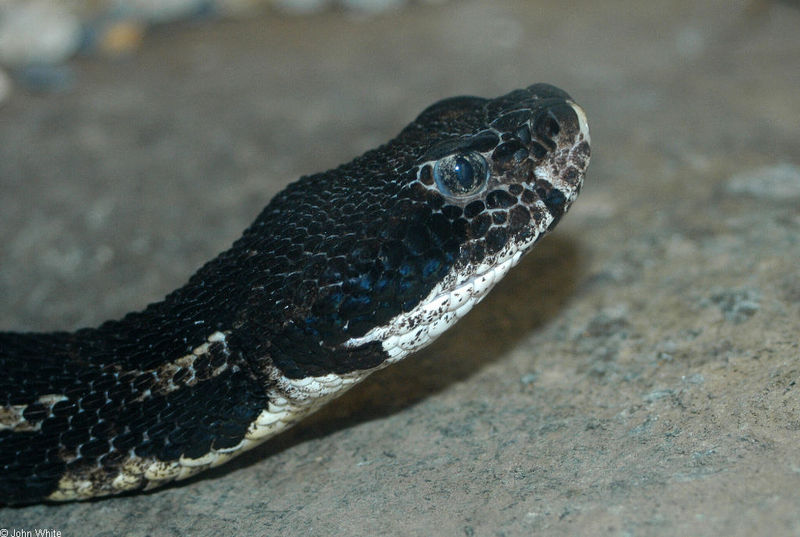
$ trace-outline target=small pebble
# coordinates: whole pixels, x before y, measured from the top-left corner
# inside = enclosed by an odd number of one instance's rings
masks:
[[[648,393],[643,396],[644,401],[649,402],[653,402],[664,398],[673,395],[674,390],[668,389],[663,389],[661,390],[655,390]]]
[[[796,199],[800,198],[800,166],[784,162],[770,166],[766,166],[737,173],[728,180],[727,187],[728,192],[735,194],[745,194],[759,199],[778,200]]]
[[[524,375],[520,378],[521,383],[526,386],[535,383],[539,376],[537,373],[529,373]]]
[[[681,381],[687,384],[699,385],[705,383],[705,379],[703,375],[699,373],[695,373],[690,375],[681,377]]]
[[[8,66],[15,67],[31,64],[54,64],[64,61],[77,51],[82,39],[82,31],[79,19],[57,3],[43,0],[17,1],[0,3],[0,62]]]
[[[132,20],[121,20],[112,22],[104,26],[99,34],[96,45],[98,52],[108,56],[123,56],[133,53],[141,44],[145,31],[144,25]]]
[[[753,289],[730,289],[714,293],[710,298],[710,303],[719,307],[727,321],[737,324],[744,322],[755,314],[760,308],[760,293]]]

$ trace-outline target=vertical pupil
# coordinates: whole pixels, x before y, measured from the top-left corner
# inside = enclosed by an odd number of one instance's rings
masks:
[[[467,190],[472,188],[474,180],[474,171],[472,166],[464,157],[458,157],[455,162],[453,169],[456,175],[457,180],[462,187]]]

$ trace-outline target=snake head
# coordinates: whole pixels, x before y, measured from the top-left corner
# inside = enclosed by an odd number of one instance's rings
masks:
[[[545,84],[538,84],[492,99],[456,96],[428,107],[392,141],[334,170],[300,179],[276,197],[253,228],[255,240],[262,241],[261,229],[281,229],[270,244],[252,247],[265,252],[268,279],[276,284],[259,291],[257,304],[273,304],[276,317],[285,319],[278,333],[270,333],[271,361],[287,378],[299,379],[366,372],[390,364],[427,345],[469,311],[544,234],[556,225],[580,192],[591,150],[585,113],[563,90]]]
[[[538,84],[491,100],[474,97],[457,97],[440,102],[424,111],[409,130],[419,132],[417,125],[449,124],[457,126],[463,133],[439,138],[432,142],[415,169],[417,179],[409,185],[415,198],[427,198],[429,204],[439,205],[443,215],[464,227],[461,256],[472,263],[504,250],[523,251],[531,246],[530,239],[539,237],[558,222],[579,193],[590,154],[589,136],[585,113],[560,89],[544,84]]]
[[[457,97],[442,101],[426,109],[388,147],[403,158],[395,164],[396,169],[408,168],[409,154],[413,160],[384,220],[379,258],[386,274],[400,274],[399,283],[391,287],[398,306],[395,316],[371,327],[364,335],[348,339],[343,346],[354,349],[370,343],[379,343],[388,357],[386,364],[396,361],[426,345],[468,312],[545,233],[556,225],[580,192],[590,155],[590,140],[585,113],[564,91],[549,85],[538,84],[492,99]]]

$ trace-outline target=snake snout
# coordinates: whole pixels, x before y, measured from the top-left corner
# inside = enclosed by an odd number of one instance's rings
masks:
[[[532,131],[539,142],[550,149],[554,149],[559,146],[566,146],[578,143],[584,140],[588,141],[588,129],[585,112],[579,105],[569,101],[560,101],[539,111],[532,119]]]

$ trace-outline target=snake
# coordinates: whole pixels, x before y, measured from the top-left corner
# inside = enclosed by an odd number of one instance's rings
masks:
[[[585,111],[565,92],[549,84],[536,84],[493,98],[462,96],[441,100],[425,109],[392,140],[332,170],[302,177],[275,196],[231,247],[203,266],[183,286],[140,311],[75,332],[0,332],[0,505],[86,499],[155,488],[215,467],[286,429],[378,370],[397,362],[423,348],[458,321],[559,221],[580,193],[590,157],[590,139]]]

